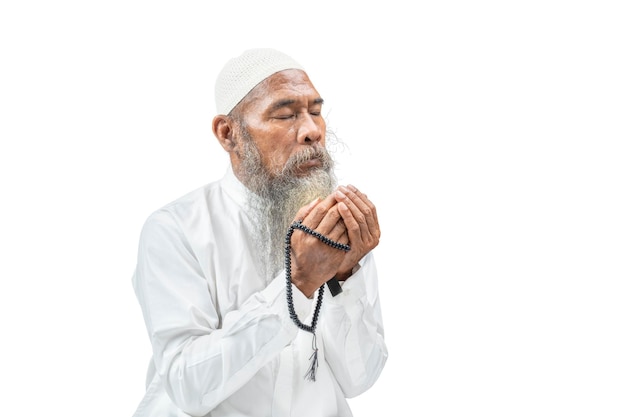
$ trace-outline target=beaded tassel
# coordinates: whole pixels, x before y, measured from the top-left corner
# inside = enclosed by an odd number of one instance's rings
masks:
[[[313,332],[312,344],[313,352],[309,359],[311,363],[305,375],[305,379],[315,382],[316,378],[316,372],[319,364],[318,361],[318,350],[316,340],[316,336]]]
[[[316,372],[319,364],[318,359],[318,351],[315,332],[318,320],[324,293],[324,285],[318,289],[318,295],[311,325],[307,325],[301,322],[297,316],[294,308],[291,278],[291,238],[293,231],[297,228],[317,238],[329,246],[346,251],[350,251],[350,246],[336,242],[302,224],[301,221],[296,221],[290,226],[285,239],[285,264],[286,286],[286,295],[289,313],[292,320],[299,329],[312,333],[313,337],[312,344],[313,352],[310,358],[311,363],[304,378],[315,382],[316,376]]]

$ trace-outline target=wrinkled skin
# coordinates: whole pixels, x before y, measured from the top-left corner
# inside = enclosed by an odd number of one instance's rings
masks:
[[[271,172],[278,174],[290,156],[309,146],[326,146],[326,124],[321,112],[323,101],[305,72],[293,69],[275,73],[257,85],[233,110],[230,115],[217,115],[213,121],[213,131],[223,148],[229,153],[234,173],[245,185],[246,179],[241,170],[241,122],[242,120],[260,152],[263,165]],[[339,187],[324,199],[317,199],[299,210],[294,220],[301,220],[304,225],[338,242],[351,245],[351,251],[345,252],[329,246],[309,234],[295,229],[291,239],[292,259],[292,282],[306,297],[311,297],[316,290],[332,277],[342,280],[349,278],[353,269],[362,257],[378,245],[380,237],[380,230],[375,205],[353,185]],[[297,171],[297,175],[305,176],[320,165],[319,161],[311,160],[302,164]]]

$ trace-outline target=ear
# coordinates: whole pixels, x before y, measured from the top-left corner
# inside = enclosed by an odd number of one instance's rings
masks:
[[[232,152],[235,147],[235,143],[233,139],[234,128],[232,119],[230,117],[223,115],[218,115],[214,117],[212,124],[212,129],[215,136],[224,150],[228,152]]]

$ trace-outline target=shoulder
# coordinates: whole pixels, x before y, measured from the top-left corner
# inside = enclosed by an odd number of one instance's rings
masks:
[[[144,222],[143,229],[144,233],[148,232],[155,229],[180,227],[184,223],[192,221],[199,216],[207,214],[211,194],[212,194],[218,185],[218,182],[212,182],[197,188],[166,204],[151,213]]]

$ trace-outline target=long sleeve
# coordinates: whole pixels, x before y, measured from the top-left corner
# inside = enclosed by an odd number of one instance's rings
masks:
[[[384,334],[380,303],[378,295],[377,273],[373,256],[370,252],[362,261],[360,269],[343,284],[343,291],[334,298],[328,294],[322,331],[326,359],[345,396],[349,398],[361,394],[372,386],[379,376],[386,362],[388,353],[384,339]]]
[[[147,377],[146,391],[133,417],[197,416],[302,417],[352,417],[346,398],[363,393],[378,377],[387,358],[378,294],[377,275],[372,253],[361,259],[360,267],[343,285],[344,292],[335,297],[325,292],[315,338],[311,333],[298,329],[290,317],[286,297],[286,278],[284,270],[270,278],[265,263],[267,246],[259,237],[247,206],[247,192],[230,169],[221,180],[205,185],[166,205],[148,217],[141,232],[133,284],[142,312],[153,351]],[[291,287],[295,311],[302,322],[310,324],[317,303],[316,296],[308,300],[296,287]],[[320,352],[315,382],[305,379],[315,339]]]
[[[284,278],[277,277],[266,287],[253,293],[237,308],[233,308],[222,317],[220,311],[224,311],[219,291],[227,292],[233,288],[216,284],[206,277],[206,267],[195,251],[185,232],[177,222],[177,218],[166,211],[160,211],[151,216],[145,224],[140,238],[138,262],[133,281],[153,348],[153,359],[156,371],[164,382],[167,393],[179,408],[191,415],[204,415],[245,384],[264,366],[273,359],[296,337],[297,329],[291,322],[285,305]],[[299,314],[307,315],[312,301],[295,291],[294,300]],[[214,280],[226,280],[232,277],[222,277],[218,271]]]

